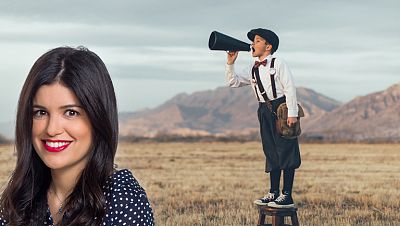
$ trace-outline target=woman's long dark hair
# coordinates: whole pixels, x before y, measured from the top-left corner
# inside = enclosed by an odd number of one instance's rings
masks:
[[[10,226],[34,226],[43,225],[47,211],[47,191],[51,182],[51,175],[50,170],[43,162],[35,152],[32,142],[33,99],[37,91],[41,86],[59,82],[74,92],[89,117],[93,132],[93,143],[88,162],[79,179],[64,208],[65,212],[61,225],[99,225],[105,215],[105,208],[106,199],[102,189],[106,181],[113,172],[114,168],[114,158],[117,147],[118,133],[118,119],[116,101],[113,85],[107,69],[101,59],[94,53],[85,48],[60,47],[49,51],[40,57],[33,65],[24,84],[19,98],[16,123],[16,142],[17,161],[15,169],[8,184],[1,197],[0,204],[3,216]]]

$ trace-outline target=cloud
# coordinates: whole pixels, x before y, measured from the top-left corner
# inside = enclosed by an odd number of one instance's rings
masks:
[[[85,1],[38,0],[34,1],[0,1],[0,63],[0,103],[7,109],[0,113],[0,118],[10,118],[14,113],[16,99],[26,75],[34,61],[46,51],[57,46],[68,45],[73,46],[84,45],[99,55],[107,65],[115,82],[120,89],[119,96],[121,109],[127,109],[160,103],[179,91],[188,92],[225,85],[224,75],[225,53],[208,50],[208,38],[212,30],[216,30],[245,41],[249,42],[246,36],[248,30],[258,27],[267,27],[277,32],[280,38],[280,46],[277,54],[287,61],[293,72],[297,84],[311,88],[343,101],[348,100],[355,96],[379,90],[399,81],[398,77],[400,52],[399,2],[395,0],[371,1],[349,0],[325,1],[320,0],[288,1],[257,0],[253,1],[212,0],[196,1],[192,0],[184,1],[179,0],[161,1],[156,0],[138,1],[124,0],[111,2],[107,0]],[[236,64],[238,69],[249,65],[253,59],[246,53],[241,53]],[[152,100],[141,96],[149,96],[148,89],[155,89]],[[133,106],[129,100],[131,96],[139,97]],[[128,89],[125,84],[147,88]]]

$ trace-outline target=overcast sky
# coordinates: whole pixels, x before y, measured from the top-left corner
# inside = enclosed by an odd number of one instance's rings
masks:
[[[382,90],[395,83],[400,82],[400,1],[343,0],[327,1],[308,0],[276,1],[259,0],[253,1],[214,0],[193,1],[189,0],[158,1],[152,0],[138,1],[134,0],[118,1],[79,1],[75,0],[63,1],[54,0],[12,1],[0,0],[0,122],[14,120],[17,102],[20,90],[30,68],[36,59],[45,52],[55,47],[67,45],[72,46],[84,45],[99,55],[108,67],[113,80],[117,95],[119,111],[133,111],[148,107],[154,107],[181,92],[191,93],[227,85],[224,76],[225,52],[208,50],[208,39],[211,31],[216,30],[247,42],[246,33],[251,29],[261,27],[274,30],[280,38],[280,47],[276,54],[285,59],[292,71],[296,85],[309,88],[343,102],[358,96]],[[246,66],[253,60],[246,51],[239,55],[237,68]]]

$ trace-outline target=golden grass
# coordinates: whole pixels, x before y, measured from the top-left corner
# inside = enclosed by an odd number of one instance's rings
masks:
[[[178,226],[200,225],[204,226],[239,225],[256,225],[258,214],[252,202],[267,192],[268,178],[264,172],[264,157],[259,142],[248,143],[154,143],[120,144],[116,161],[120,168],[130,168],[146,190],[153,208],[157,225]],[[302,165],[296,172],[293,196],[298,207],[298,216],[301,225],[400,225],[400,144],[305,144],[301,145]],[[6,182],[14,164],[13,146],[0,147],[0,187]]]

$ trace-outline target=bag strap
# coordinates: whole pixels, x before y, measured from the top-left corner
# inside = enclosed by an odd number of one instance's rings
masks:
[[[270,66],[270,78],[272,87],[273,95],[274,98],[277,98],[277,95],[275,81],[274,76],[276,73],[276,69],[274,67],[275,59],[277,58],[272,58]]]

